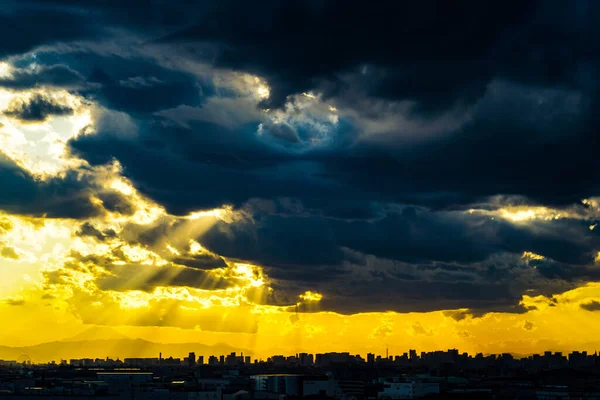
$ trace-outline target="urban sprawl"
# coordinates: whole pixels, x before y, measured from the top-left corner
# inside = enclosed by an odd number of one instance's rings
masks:
[[[32,363],[26,355],[14,361],[0,361],[0,398],[13,400],[37,398],[50,400],[73,399],[206,400],[291,400],[295,399],[384,400],[427,398],[436,399],[600,399],[600,355],[577,351],[564,355],[558,352],[547,352],[518,359],[509,354],[491,355],[478,354],[474,356],[452,349],[447,351],[420,352],[412,350],[401,355],[383,356],[369,354],[365,357],[348,353],[300,354],[289,356],[275,355],[265,361],[234,353],[227,355],[204,357],[191,352],[184,359],[169,357],[110,359],[74,359],[42,364]]]

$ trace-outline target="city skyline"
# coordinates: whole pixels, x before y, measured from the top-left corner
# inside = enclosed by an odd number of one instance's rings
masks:
[[[465,399],[494,399],[498,398],[544,400],[560,398],[597,399],[600,365],[600,356],[576,352],[566,355],[549,352],[518,360],[507,354],[488,356],[478,354],[473,357],[454,349],[418,354],[413,348],[401,356],[377,357],[369,353],[366,359],[346,353],[302,354],[291,356],[274,356],[265,362],[234,353],[210,357],[208,361],[192,352],[185,359],[162,358],[132,358],[123,360],[99,359],[79,359],[35,365],[27,360],[21,363],[0,361],[0,396],[13,400],[28,399],[33,395],[54,400],[67,400],[72,398],[162,400],[213,400],[296,399],[300,398],[346,400]]]
[[[354,362],[369,362],[376,360],[385,362],[405,358],[410,360],[419,359],[425,354],[451,353],[457,356],[472,358],[476,357],[499,357],[508,356],[516,360],[532,358],[540,355],[566,357],[581,355],[593,357],[598,357],[598,350],[572,349],[559,351],[548,349],[541,352],[528,352],[524,353],[504,352],[499,353],[487,352],[469,352],[455,348],[427,350],[407,347],[405,343],[394,343],[368,353],[353,352],[346,349],[317,352],[306,349],[294,352],[287,350],[266,354],[255,354],[251,350],[223,344],[210,346],[200,343],[182,343],[176,344],[151,342],[136,338],[130,338],[111,330],[92,328],[87,331],[62,341],[42,344],[47,349],[55,353],[40,353],[36,346],[17,348],[13,358],[25,358],[35,364],[47,364],[51,362],[59,364],[73,360],[108,360],[124,363],[127,359],[148,360],[174,360],[183,364],[187,363],[188,357],[193,357],[195,363],[210,365],[228,364],[230,355],[235,360],[241,359],[245,364],[263,362],[288,363],[295,358],[299,365],[305,365],[301,360],[308,356],[309,364],[320,364],[318,360],[324,355],[336,355],[346,359],[336,361],[341,364],[350,364]],[[6,356],[6,347],[0,345],[0,361],[15,362]]]
[[[527,354],[578,349],[591,354],[600,347],[600,54],[600,2],[589,0],[554,2],[531,0],[456,1],[266,0],[260,4],[244,0],[2,0],[0,22],[0,357],[28,352],[40,359],[65,349],[74,354],[85,349],[80,342],[94,341],[99,356],[126,351],[155,355],[160,344],[173,353],[192,342],[198,351],[243,349],[254,356],[341,351],[363,354],[412,348],[424,351],[459,348],[471,354]]]
[[[364,355],[348,352],[298,353],[289,355],[275,354],[264,359],[257,358],[234,351],[228,354],[197,354],[191,350],[186,357],[177,357],[173,355],[165,355],[161,352],[155,357],[118,357],[114,359],[108,356],[104,358],[75,358],[55,360],[44,362],[34,362],[26,353],[20,356],[21,360],[0,360],[0,367],[14,367],[21,364],[30,366],[113,367],[188,366],[234,367],[271,364],[276,367],[345,366],[356,364],[399,366],[409,367],[430,366],[446,363],[456,364],[483,361],[487,362],[530,363],[538,363],[537,368],[584,367],[595,367],[600,365],[600,357],[597,351],[589,355],[587,351],[574,350],[568,353],[548,351],[526,355],[514,355],[509,353],[493,354],[470,354],[457,349],[437,350],[428,352],[411,349],[399,354],[388,354],[388,348],[385,355],[370,353]]]

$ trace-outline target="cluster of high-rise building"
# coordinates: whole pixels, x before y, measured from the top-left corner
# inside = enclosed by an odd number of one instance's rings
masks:
[[[0,399],[18,400],[36,398],[51,400],[74,399],[205,400],[251,400],[256,399],[287,400],[302,399],[355,400],[391,400],[425,398],[493,398],[552,399],[565,398],[600,399],[600,356],[577,351],[565,355],[557,351],[517,358],[509,354],[491,355],[461,353],[454,348],[446,351],[422,352],[411,350],[401,355],[383,356],[368,353],[365,358],[345,352],[315,354],[301,353],[289,356],[275,355],[265,360],[252,360],[250,356],[235,353],[205,358],[192,352],[182,358],[164,357],[160,353],[157,358],[93,359],[74,359],[57,363],[33,364],[29,361],[0,361]]]
[[[543,354],[534,354],[526,357],[516,358],[509,353],[485,355],[479,352],[474,356],[467,353],[461,353],[455,349],[444,351],[422,352],[418,354],[416,350],[410,350],[401,355],[385,356],[368,353],[364,359],[361,355],[354,355],[348,352],[334,352],[314,354],[302,353],[288,356],[280,355],[274,355],[264,360],[254,359],[250,356],[238,355],[234,352],[227,355],[216,356],[212,355],[205,359],[204,355],[196,356],[195,352],[190,352],[186,358],[163,358],[161,353],[157,358],[126,358],[122,360],[109,358],[103,359],[93,359],[89,358],[65,360],[61,360],[59,364],[54,361],[48,365],[56,365],[78,367],[141,367],[164,366],[183,366],[192,367],[205,365],[235,367],[262,364],[272,365],[278,367],[307,367],[312,366],[323,367],[338,364],[392,365],[402,367],[436,367],[447,365],[464,369],[478,369],[496,365],[511,368],[522,367],[529,370],[564,367],[592,367],[600,364],[600,357],[597,353],[589,354],[585,351],[574,351],[566,355],[560,352],[552,352],[548,351]],[[8,361],[0,360],[0,367],[20,364],[16,361]]]

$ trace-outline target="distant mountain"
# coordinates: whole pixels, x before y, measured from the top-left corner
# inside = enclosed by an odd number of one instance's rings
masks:
[[[140,339],[121,338],[82,340],[73,340],[79,337],[85,337],[86,331],[81,334],[67,340],[50,342],[31,346],[19,347],[0,346],[0,360],[16,360],[23,355],[28,355],[34,363],[54,361],[58,362],[62,359],[99,358],[104,359],[108,357],[115,359],[121,359],[133,357],[158,358],[161,352],[164,359],[172,356],[176,358],[186,358],[189,352],[195,352],[196,356],[204,355],[205,359],[211,355],[228,354],[232,352],[242,352],[246,355],[253,355],[246,349],[235,348],[226,344],[209,345],[194,343],[160,344]],[[92,336],[98,333],[104,334],[107,332],[91,331]]]
[[[115,340],[130,339],[128,336],[124,335],[109,327],[99,326],[93,326],[82,332],[70,338],[64,339],[60,341],[66,342],[65,341],[71,342],[75,341],[96,340]]]

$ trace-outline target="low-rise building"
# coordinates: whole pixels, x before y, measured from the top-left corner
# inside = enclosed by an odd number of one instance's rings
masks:
[[[383,391],[378,394],[378,398],[384,400],[413,399],[421,398],[431,394],[440,394],[440,385],[436,382],[416,382],[396,382],[386,383]]]

